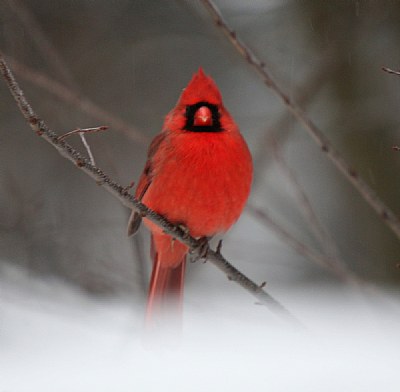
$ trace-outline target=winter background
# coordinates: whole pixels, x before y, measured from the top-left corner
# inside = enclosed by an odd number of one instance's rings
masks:
[[[109,131],[87,136],[98,165],[123,185],[137,179],[143,167],[149,140],[160,131],[165,114],[174,106],[180,92],[200,65],[215,79],[230,110],[250,146],[255,164],[255,177],[249,205],[259,207],[276,225],[247,210],[232,230],[224,236],[223,254],[239,269],[258,283],[267,281],[266,290],[286,306],[303,324],[302,330],[284,323],[208,263],[188,264],[183,331],[179,342],[165,335],[153,347],[148,347],[143,338],[143,316],[149,270],[147,230],[143,229],[133,240],[124,235],[129,211],[29,130],[4,83],[0,85],[0,391],[154,391],[162,389],[180,391],[239,391],[257,388],[274,391],[398,391],[400,306],[399,297],[399,241],[331,163],[316,144],[222,34],[199,1],[91,0],[4,0],[0,2],[0,49],[4,52],[34,109],[59,134],[75,129],[109,124]],[[399,143],[400,77],[382,72],[381,67],[400,68],[400,1],[215,0],[222,14],[245,43],[264,61],[277,83],[303,108],[346,159],[390,208],[398,215],[400,191],[400,154],[391,148]],[[347,268],[346,276],[358,277],[362,284],[350,283],[331,269],[315,263],[326,255]],[[305,205],[299,198],[299,186],[305,192],[320,223],[317,227],[307,216]],[[278,226],[314,253],[307,256],[292,247],[288,238],[278,234]],[[84,152],[78,136],[68,141]]]

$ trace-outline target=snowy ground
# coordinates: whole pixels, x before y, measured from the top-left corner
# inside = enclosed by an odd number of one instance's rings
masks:
[[[209,290],[206,298],[200,287],[189,287],[186,298],[184,330],[180,345],[166,345],[158,349],[144,347],[142,339],[142,306],[126,300],[101,300],[90,298],[57,281],[45,281],[26,276],[24,272],[9,268],[2,268],[0,281],[0,392],[65,392],[192,391],[305,391],[309,392],[350,391],[399,391],[400,355],[399,333],[400,319],[400,302],[392,296],[371,300],[345,289],[337,290],[318,287],[307,289],[309,295],[300,289],[276,294],[306,326],[305,332],[286,326],[239,289],[235,290],[237,297],[223,298],[217,291]]]

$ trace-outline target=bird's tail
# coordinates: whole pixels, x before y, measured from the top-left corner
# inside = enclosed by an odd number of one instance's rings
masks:
[[[168,320],[180,320],[182,311],[184,281],[187,247],[179,242],[172,239],[167,234],[152,234],[151,254],[152,252],[153,266],[149,288],[146,315],[146,326],[151,329],[156,328],[158,324],[164,324]]]

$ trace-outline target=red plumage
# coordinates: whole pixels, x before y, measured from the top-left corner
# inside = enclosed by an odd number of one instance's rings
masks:
[[[162,131],[153,141],[150,146],[146,165],[137,187],[136,196],[146,205],[172,222],[185,226],[193,237],[209,237],[226,231],[239,218],[249,194],[252,178],[252,162],[250,152],[234,121],[223,105],[221,95],[214,81],[208,76],[200,68],[181,95],[177,104],[167,116]],[[146,319],[150,320],[167,298],[177,297],[180,305],[182,300],[185,258],[188,250],[186,246],[162,232],[158,226],[144,219],[146,225],[152,232],[153,262],[153,269],[150,286]],[[137,230],[141,218],[133,212],[128,230],[131,234]]]

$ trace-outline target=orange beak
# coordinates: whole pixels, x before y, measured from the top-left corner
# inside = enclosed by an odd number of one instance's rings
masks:
[[[212,113],[210,109],[206,106],[202,106],[195,112],[194,117],[194,121],[193,125],[196,126],[212,126],[213,124]]]

